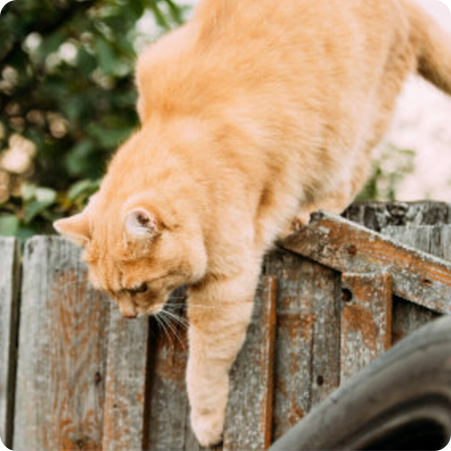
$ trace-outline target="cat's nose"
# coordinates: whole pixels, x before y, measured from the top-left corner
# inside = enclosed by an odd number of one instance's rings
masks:
[[[119,309],[122,317],[128,319],[133,319],[137,317],[137,311],[136,307],[133,302],[120,302],[119,305]]]

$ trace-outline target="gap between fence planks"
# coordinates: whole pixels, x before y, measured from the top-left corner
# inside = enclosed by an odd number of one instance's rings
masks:
[[[341,272],[349,271],[358,273],[375,272],[389,272],[392,277],[394,294],[433,310],[442,313],[451,313],[451,263],[434,257],[428,254],[402,245],[385,236],[370,230],[337,216],[324,213],[319,213],[314,215],[310,224],[280,243],[283,247]]]
[[[0,238],[0,253],[1,257],[0,262],[0,436],[5,446],[12,448],[13,411],[15,387],[16,369],[16,351],[18,308],[18,297],[20,281],[20,267],[19,242],[13,238]]]

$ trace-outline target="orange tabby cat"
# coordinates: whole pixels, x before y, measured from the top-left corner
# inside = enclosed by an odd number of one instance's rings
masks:
[[[369,164],[370,151],[382,137],[401,86],[408,73],[415,70],[444,90],[451,93],[451,46],[446,35],[418,7],[406,0],[203,0],[192,21],[159,41],[140,57],[137,70],[141,127],[121,148],[111,162],[100,189],[82,213],[55,223],[56,230],[85,246],[84,257],[89,266],[92,283],[115,299],[124,317],[159,313],[172,290],[187,284],[190,352],[187,379],[193,429],[202,446],[220,442],[228,394],[228,373],[244,341],[263,255],[295,223],[305,223],[311,211],[322,209],[340,213],[363,185]]]

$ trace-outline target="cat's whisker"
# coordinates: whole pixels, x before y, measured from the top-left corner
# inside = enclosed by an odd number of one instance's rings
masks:
[[[175,313],[168,310],[165,310],[164,312],[176,321],[186,328],[189,326],[189,321],[184,318],[180,316]]]
[[[217,310],[225,306],[224,304],[209,305],[197,304],[189,303],[190,307],[191,306],[208,309],[215,309]],[[167,305],[173,306],[177,306],[178,307],[186,305],[184,304],[177,304],[171,303]],[[188,305],[187,303],[186,307]]]
[[[165,316],[168,312],[164,310],[163,309],[160,313],[162,314],[161,319],[164,320],[174,335],[184,350],[186,350],[186,347],[181,338],[176,328],[170,321],[171,317],[169,315]]]
[[[171,338],[169,332],[168,332],[166,324],[161,316],[155,315],[156,320],[159,328],[160,328],[160,325],[164,333],[167,338],[168,341],[171,341]]]

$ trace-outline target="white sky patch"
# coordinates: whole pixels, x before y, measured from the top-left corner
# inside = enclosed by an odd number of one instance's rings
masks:
[[[397,194],[397,199],[406,201],[423,199],[440,200],[451,202],[451,97],[440,91],[431,84],[416,76],[410,76],[398,100],[391,126],[386,136],[386,140],[399,148],[416,150],[415,172],[410,175],[400,184]],[[451,34],[451,12],[445,4],[437,0],[415,0],[423,7],[437,20],[438,25]]]

